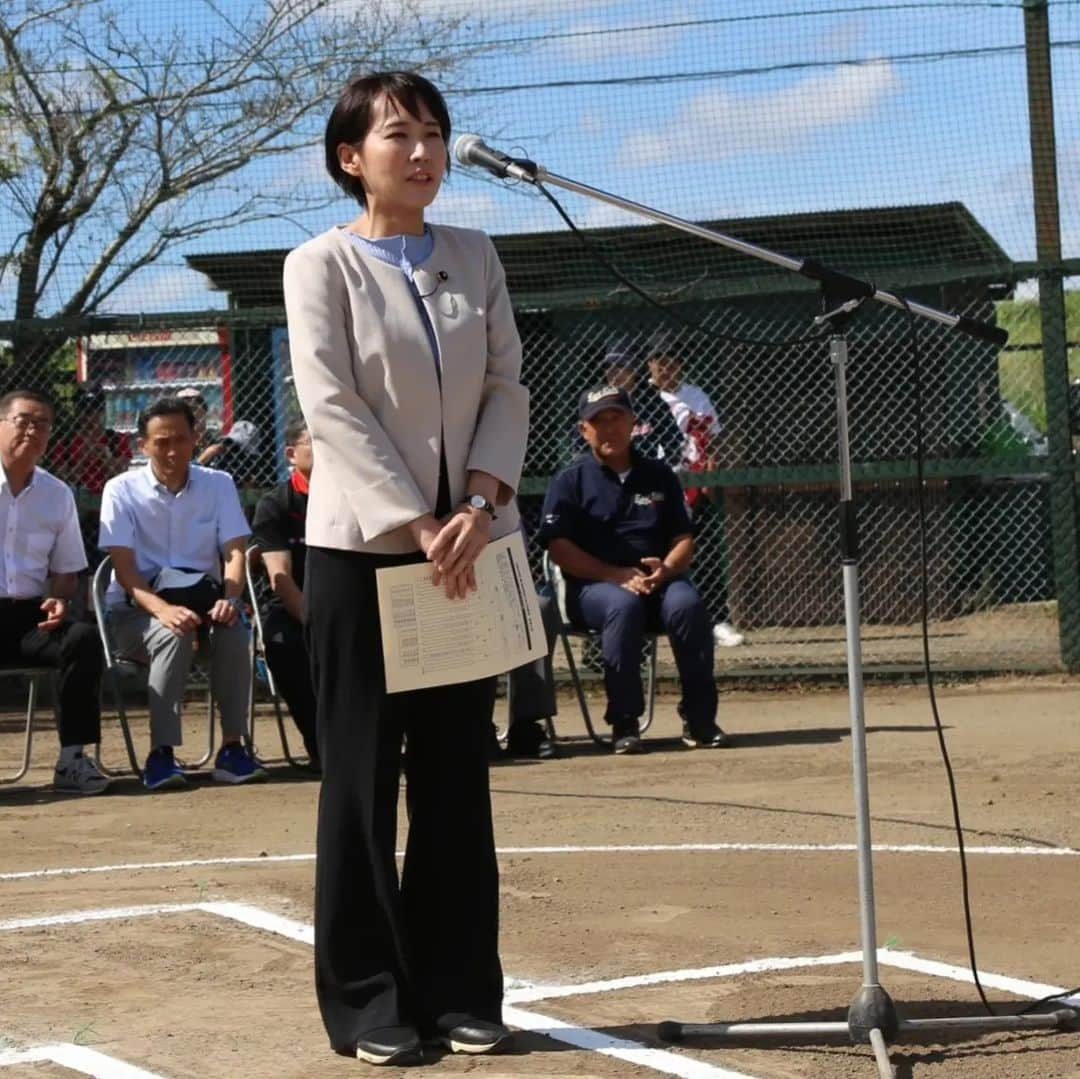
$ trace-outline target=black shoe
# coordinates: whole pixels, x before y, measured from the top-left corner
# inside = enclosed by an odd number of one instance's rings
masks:
[[[437,1037],[437,1041],[456,1053],[479,1054],[495,1053],[507,1048],[512,1038],[510,1031],[502,1024],[466,1016],[456,1016],[461,1022],[445,1028],[440,1024],[440,1032]]]
[[[642,749],[638,721],[637,717],[621,717],[612,720],[612,741],[614,753],[618,755],[627,755],[640,753]]]
[[[730,743],[728,736],[720,727],[714,724],[711,728],[696,732],[691,728],[689,724],[684,722],[681,741],[686,747],[691,749],[727,747]]]
[[[379,1028],[369,1032],[357,1040],[355,1051],[356,1058],[375,1065],[409,1066],[422,1063],[423,1056],[421,1040],[415,1028],[403,1025]]]
[[[507,737],[506,756],[519,758],[550,759],[559,755],[554,741],[548,738],[543,720],[519,721],[511,725]]]

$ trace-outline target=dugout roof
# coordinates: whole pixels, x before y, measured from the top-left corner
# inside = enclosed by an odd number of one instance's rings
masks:
[[[1018,276],[1012,260],[961,202],[822,212],[701,222],[706,227],[796,258],[811,258],[887,289],[933,286],[960,280],[988,284],[1011,282]],[[781,295],[811,290],[817,286],[795,274],[662,225],[635,225],[583,230],[587,239],[637,284],[659,298],[687,300]],[[585,251],[580,239],[569,231],[512,234],[492,237],[507,273],[508,286],[516,308],[532,309],[610,306],[641,302]],[[195,254],[187,256],[188,265],[210,278],[210,289],[229,293],[231,309],[283,306],[281,279],[286,249]]]

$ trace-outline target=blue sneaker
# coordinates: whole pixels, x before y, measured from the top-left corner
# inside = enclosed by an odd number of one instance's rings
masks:
[[[224,783],[237,784],[253,781],[264,781],[269,778],[266,770],[252,755],[247,747],[241,743],[229,743],[220,749],[215,759],[215,766],[212,776],[215,781]]]
[[[144,767],[143,784],[149,790],[158,790],[182,788],[186,786],[186,779],[182,771],[175,762],[173,746],[161,746],[152,750],[148,756]]]

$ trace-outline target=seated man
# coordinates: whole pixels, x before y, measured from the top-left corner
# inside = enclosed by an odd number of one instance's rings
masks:
[[[662,627],[669,637],[682,685],[683,744],[692,749],[726,745],[726,736],[716,724],[717,694],[713,671],[714,647],[709,614],[695,589],[684,577],[694,553],[691,526],[679,481],[668,465],[639,455],[632,446],[635,417],[627,391],[608,385],[584,391],[579,402],[580,429],[590,449],[552,480],[546,495],[538,537],[565,578],[567,613],[572,623],[600,631],[607,701],[606,721],[612,726],[614,752],[624,754],[640,751],[639,721],[645,707],[640,670],[645,630]]]
[[[68,603],[75,591],[78,573],[87,566],[74,499],[67,485],[37,466],[46,449],[55,413],[49,398],[30,390],[15,390],[0,398],[0,665],[48,665],[58,669],[58,723],[61,748],[54,775],[54,789],[63,793],[98,794],[110,785],[92,758],[84,755],[84,745],[100,742],[100,681],[104,661],[95,628],[68,619]]]
[[[304,540],[309,484],[312,468],[312,443],[305,421],[301,418],[289,422],[285,429],[285,456],[293,470],[290,479],[263,496],[256,507],[253,524],[253,542],[259,546],[272,592],[261,611],[267,663],[303,739],[312,772],[320,770],[316,730],[316,705],[311,681],[309,659],[303,636],[303,588],[306,551]]]
[[[138,419],[138,434],[147,465],[107,481],[102,498],[99,545],[112,556],[113,574],[106,597],[118,650],[136,658],[149,657],[151,751],[146,762],[144,784],[153,790],[185,786],[186,779],[174,760],[174,747],[182,743],[181,703],[196,644],[210,649],[211,688],[221,713],[223,744],[216,758],[213,779],[234,784],[267,777],[243,743],[247,723],[250,668],[247,632],[239,618],[245,581],[244,551],[249,530],[230,476],[192,464],[196,425],[190,406],[176,398],[162,398],[143,410]]]

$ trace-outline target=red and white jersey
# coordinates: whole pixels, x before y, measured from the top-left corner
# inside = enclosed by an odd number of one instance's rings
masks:
[[[686,439],[683,449],[683,466],[692,470],[703,469],[710,444],[721,431],[714,406],[706,393],[695,385],[684,383],[674,392],[660,391],[660,396],[671,410],[676,423]]]

